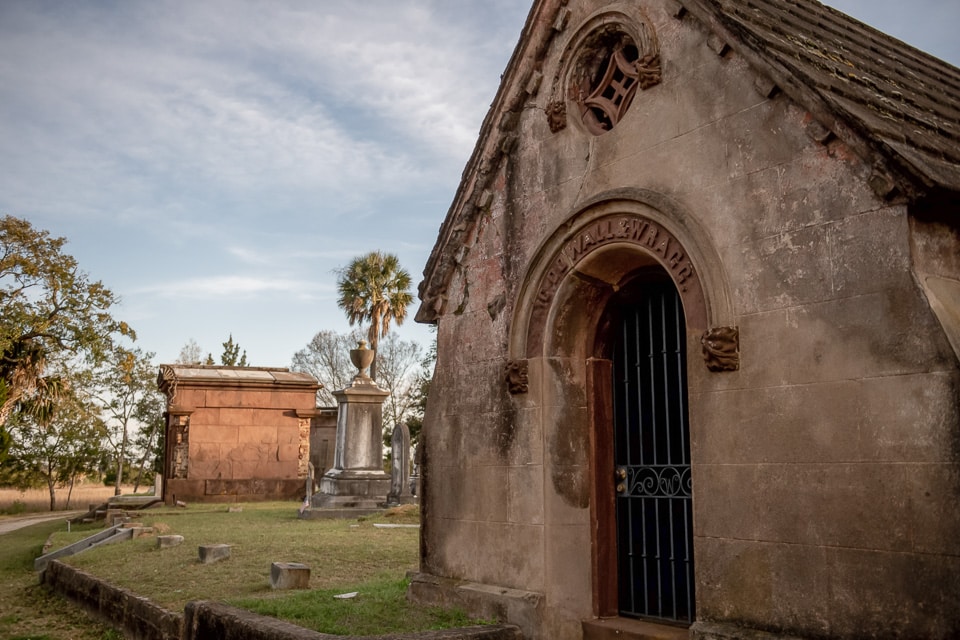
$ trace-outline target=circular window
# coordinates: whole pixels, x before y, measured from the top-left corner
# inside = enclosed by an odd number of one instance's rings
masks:
[[[605,24],[588,32],[575,48],[576,54],[567,76],[567,98],[576,104],[582,123],[591,134],[600,135],[614,128],[626,114],[638,89],[645,89],[661,82],[661,72],[658,48],[655,37],[645,23],[639,23],[636,38],[619,22]]]

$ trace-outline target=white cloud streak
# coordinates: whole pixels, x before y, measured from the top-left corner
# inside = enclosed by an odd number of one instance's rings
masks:
[[[264,294],[282,293],[300,295],[313,295],[332,290],[332,287],[320,285],[316,282],[280,277],[224,275],[192,278],[155,284],[133,290],[133,295],[154,295],[166,298],[193,299],[210,299],[223,298],[232,300],[257,296]]]

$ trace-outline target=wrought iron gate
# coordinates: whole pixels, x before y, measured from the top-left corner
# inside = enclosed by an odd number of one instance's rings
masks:
[[[624,307],[620,337],[613,361],[614,439],[619,610],[621,615],[689,622],[694,618],[694,593],[691,486],[684,317],[680,299],[672,283],[644,284],[639,300]]]

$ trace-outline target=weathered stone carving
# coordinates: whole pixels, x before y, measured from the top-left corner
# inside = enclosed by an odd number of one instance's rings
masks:
[[[172,478],[187,478],[189,465],[189,417],[185,415],[172,417],[170,433],[174,442],[173,453]]]
[[[308,475],[308,468],[310,456],[310,428],[311,422],[310,418],[303,417],[298,419],[298,433],[299,437],[298,448],[298,478],[306,478]]]
[[[554,101],[547,105],[545,111],[548,121],[549,128],[552,133],[556,133],[566,128],[567,124],[566,115],[566,104],[562,101]]]
[[[506,364],[505,368],[507,385],[510,393],[515,395],[527,393],[529,389],[528,368],[528,364],[526,360],[509,360]]]
[[[616,214],[598,219],[568,235],[566,240],[556,253],[539,284],[531,316],[528,344],[542,343],[542,332],[551,306],[562,282],[567,275],[580,261],[597,249],[613,244],[631,244],[650,254],[662,264],[673,280],[683,299],[686,312],[692,315],[703,306],[699,277],[682,243],[665,228],[652,219],[633,214]]]
[[[740,360],[739,355],[739,331],[737,327],[718,327],[705,331],[701,339],[704,360],[708,369],[713,372],[730,371],[735,371],[739,369]]]
[[[168,405],[174,404],[177,388],[177,376],[172,366],[168,365],[161,365],[157,382],[158,388],[162,390],[167,399]]]

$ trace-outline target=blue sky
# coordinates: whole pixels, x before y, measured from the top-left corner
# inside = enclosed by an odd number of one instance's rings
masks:
[[[191,337],[217,358],[230,332],[257,366],[285,366],[319,329],[348,330],[335,301],[335,268],[374,248],[396,253],[417,283],[530,5],[521,0],[367,0],[363,2],[203,0],[48,1],[0,0],[0,214],[16,215],[69,240],[67,249],[88,273],[123,297],[117,315],[137,329],[140,345],[168,363]],[[828,4],[956,65],[960,65],[960,3],[955,0],[832,0]],[[427,343],[430,332],[414,322],[410,320],[397,330],[402,337]]]

